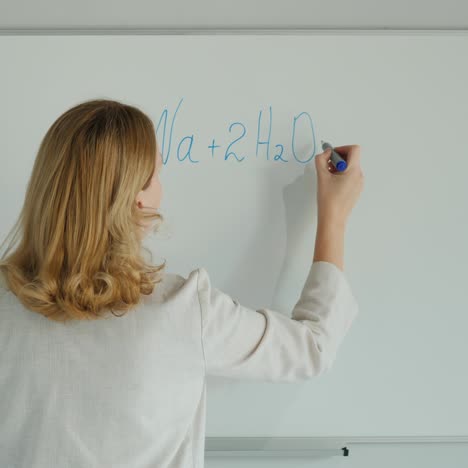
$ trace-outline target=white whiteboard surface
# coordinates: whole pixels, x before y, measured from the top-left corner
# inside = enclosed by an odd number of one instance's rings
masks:
[[[162,213],[167,217],[166,231],[145,243],[155,252],[155,262],[167,258],[169,271],[184,275],[200,266],[207,269],[214,285],[252,308],[270,307],[288,315],[297,299],[313,256],[316,211],[314,160],[304,165],[293,156],[292,141],[297,158],[304,161],[319,151],[320,138],[337,145],[360,143],[366,187],[347,227],[345,269],[361,310],[342,346],[332,371],[318,379],[297,383],[248,382],[209,377],[207,436],[373,436],[468,435],[468,301],[466,295],[468,255],[468,142],[468,35],[364,35],[312,36],[36,36],[0,38],[0,72],[1,238],[11,228],[21,207],[25,189],[40,140],[54,120],[69,107],[86,99],[101,97],[115,99],[143,108],[157,125],[165,109],[168,114],[164,152]],[[256,150],[258,119],[261,112],[261,141],[268,137],[270,108],[272,113],[269,160],[263,144]],[[176,153],[183,154],[193,134],[192,159],[200,162],[179,161]],[[230,147],[242,161],[232,155],[224,160],[228,145],[245,131],[245,136]],[[273,158],[283,144],[283,162]],[[177,107],[169,153],[169,131]],[[208,149],[213,139],[220,148]],[[163,124],[157,134],[161,144]]]

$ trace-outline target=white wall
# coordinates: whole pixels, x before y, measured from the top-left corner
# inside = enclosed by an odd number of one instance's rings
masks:
[[[22,0],[0,0],[0,28],[13,27],[164,27],[306,27],[349,28],[361,27],[422,28],[466,28],[468,24],[468,2],[461,0],[410,0],[394,0],[390,1],[360,0],[349,1],[345,0],[324,1],[318,0],[199,0],[195,1],[181,0],[162,1],[138,0],[133,1],[121,0],[82,0],[78,2],[65,2],[61,0],[44,0],[37,2]]]

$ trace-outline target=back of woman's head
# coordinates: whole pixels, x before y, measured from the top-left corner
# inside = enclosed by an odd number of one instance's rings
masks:
[[[149,220],[164,219],[157,211],[148,213],[138,207],[134,197],[150,185],[155,168],[157,149],[155,129],[151,119],[139,109],[113,100],[97,99],[81,103],[64,112],[51,126],[41,142],[28,185],[24,204],[14,227],[8,237],[14,236],[0,262],[0,268],[8,287],[28,309],[56,321],[97,319],[115,310],[128,311],[141,301],[141,294],[150,295],[158,283],[166,262],[158,266],[146,264],[141,252],[142,228]]]

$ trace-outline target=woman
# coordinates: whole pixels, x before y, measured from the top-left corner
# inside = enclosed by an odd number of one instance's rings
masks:
[[[345,223],[363,187],[359,145],[337,147],[350,166],[344,173],[335,173],[327,151],[315,157],[318,180],[318,224],[313,261],[291,318],[270,309],[252,310],[214,287],[205,268],[194,269],[187,278],[164,272],[165,263],[157,266],[147,263],[141,255],[141,240],[154,221],[163,219],[158,210],[162,192],[159,177],[162,165],[152,121],[140,109],[113,100],[89,100],[68,110],[53,123],[40,145],[13,238],[0,263],[3,283],[0,293],[0,445],[0,466],[20,468],[85,467],[89,468],[203,467],[207,375],[288,383],[317,376],[330,369],[340,345],[359,309],[343,271]]]

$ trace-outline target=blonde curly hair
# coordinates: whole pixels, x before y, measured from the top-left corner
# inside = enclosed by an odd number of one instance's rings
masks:
[[[157,149],[156,135],[153,123],[147,115],[137,108],[114,100],[94,99],[76,105],[59,116],[46,133],[40,145],[28,185],[23,207],[15,224],[2,245],[11,237],[8,248],[1,258],[0,269],[4,276],[5,284],[17,297],[25,307],[54,321],[63,322],[70,320],[93,320],[104,317],[108,310],[115,316],[114,310],[128,311],[141,301],[141,295],[150,295],[161,280],[161,274],[167,263],[155,266],[146,263],[141,253],[142,227],[148,220],[164,220],[159,212],[146,212],[138,207],[135,200],[138,192],[148,187],[155,169]],[[15,250],[7,255],[21,238]]]

